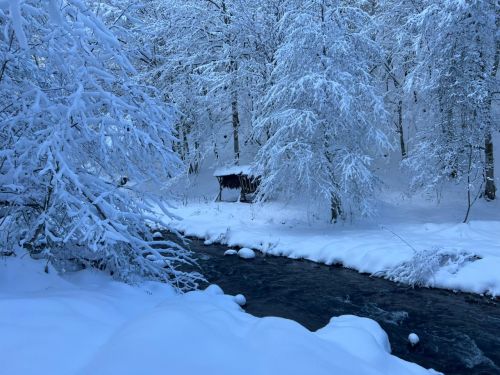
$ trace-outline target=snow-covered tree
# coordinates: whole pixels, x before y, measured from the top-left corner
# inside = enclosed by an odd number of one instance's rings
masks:
[[[422,0],[409,1],[405,0],[379,0],[374,8],[374,16],[377,21],[375,26],[377,42],[384,51],[384,56],[380,63],[377,73],[382,79],[385,90],[385,98],[386,108],[389,113],[391,123],[399,141],[400,154],[403,159],[407,156],[410,141],[415,130],[414,119],[415,114],[412,110],[418,102],[418,94],[415,87],[412,91],[405,90],[408,77],[415,64],[415,55],[413,47],[413,43],[419,32],[417,25],[413,21],[415,15],[422,11]]]
[[[234,162],[239,162],[242,139],[241,130],[243,119],[242,112],[248,111],[245,106],[244,97],[250,91],[247,86],[249,73],[243,60],[251,56],[249,34],[244,32],[246,25],[250,25],[244,1],[228,0],[154,0],[145,5],[141,11],[144,24],[141,53],[144,64],[143,76],[161,91],[167,93],[168,97],[177,107],[180,114],[178,125],[180,137],[178,145],[182,155],[197,164],[202,154],[215,151],[217,155],[222,143],[231,143]]]
[[[420,106],[419,123],[418,142],[414,153],[408,162],[415,172],[414,184],[431,190],[446,180],[466,181],[469,205],[474,196],[482,193],[486,199],[495,199],[495,191],[493,172],[493,146],[491,142],[491,133],[499,129],[500,124],[492,118],[491,106],[494,92],[499,90],[497,74],[500,53],[498,27],[499,19],[498,2],[494,0],[474,0],[460,1],[443,0],[439,1],[427,1],[422,11],[413,21],[417,26],[419,33],[415,43],[416,68],[411,72],[407,90],[417,89],[422,93]]]
[[[97,265],[110,271],[118,278],[132,282],[141,277],[169,281],[181,290],[195,286],[197,275],[180,270],[179,266],[190,262],[189,253],[171,241],[162,241],[152,237],[150,226],[163,223],[155,212],[157,206],[168,214],[157,194],[145,193],[151,185],[163,186],[184,167],[173,151],[172,112],[155,98],[155,90],[134,80],[136,72],[121,48],[121,43],[104,25],[85,3],[79,0],[14,0],[0,3],[0,134],[0,200],[2,205],[1,236],[2,247],[27,249],[33,256],[43,256],[56,263],[69,260]]]
[[[276,54],[276,65],[272,74],[272,85],[263,99],[256,121],[257,135],[263,137],[268,133],[269,137],[257,156],[256,169],[262,177],[259,195],[262,200],[282,192],[286,195],[297,196],[305,191],[316,200],[327,201],[331,208],[331,220],[335,221],[349,212],[371,213],[372,207],[370,201],[376,181],[371,165],[374,156],[379,155],[391,146],[386,134],[387,127],[382,96],[370,72],[373,67],[373,61],[379,58],[380,52],[370,32],[371,17],[362,9],[346,2],[325,0],[310,0],[303,2],[294,2],[280,22],[284,39]]]

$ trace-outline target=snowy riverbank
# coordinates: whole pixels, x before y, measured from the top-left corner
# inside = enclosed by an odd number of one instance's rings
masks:
[[[112,281],[108,276],[96,271],[82,271],[60,277],[51,267],[48,274],[43,271],[47,262],[31,260],[28,256],[0,258],[0,357],[2,373],[13,375],[22,374],[165,374],[187,375],[196,374],[312,374],[378,374],[411,375],[435,373],[391,355],[387,336],[377,323],[369,319],[347,316],[335,318],[325,327],[313,333],[294,321],[274,317],[258,318],[244,312],[232,296],[224,295],[219,287],[212,285],[206,290],[177,295],[168,286],[156,283],[135,287]]]
[[[339,264],[359,271],[389,278],[395,281],[494,296],[500,296],[500,218],[495,207],[476,209],[482,214],[466,224],[458,222],[462,207],[452,202],[437,207],[411,204],[407,207],[393,207],[386,205],[381,216],[372,221],[360,221],[355,225],[349,224],[331,225],[307,216],[301,207],[286,206],[276,203],[267,203],[263,206],[240,203],[194,201],[173,211],[183,219],[171,221],[174,227],[186,235],[205,239],[208,243],[219,242],[232,247],[249,247],[267,254],[306,259],[327,264]]]

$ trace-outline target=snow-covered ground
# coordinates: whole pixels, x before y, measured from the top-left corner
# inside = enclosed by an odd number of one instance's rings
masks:
[[[0,258],[0,373],[12,375],[43,374],[174,374],[178,375],[211,374],[302,374],[379,374],[411,375],[435,373],[391,355],[387,336],[377,323],[369,319],[352,316],[334,317],[327,326],[313,333],[294,321],[274,317],[258,318],[244,312],[238,304],[238,298],[224,294],[219,287],[212,285],[207,290],[178,295],[166,285],[150,283],[135,287],[116,282],[98,271],[81,271],[60,276],[51,267],[48,274],[44,272],[46,262],[32,260],[26,256]]]
[[[218,242],[234,247],[247,247],[269,254],[306,259],[327,264],[339,264],[359,271],[377,275],[401,282],[496,296],[500,296],[500,202],[485,202],[479,199],[472,209],[470,222],[462,223],[465,212],[465,200],[459,191],[450,192],[438,203],[420,197],[408,198],[398,193],[381,196],[377,217],[332,225],[328,223],[326,218],[310,212],[305,204],[270,202],[255,204],[223,202],[213,202],[216,195],[216,181],[209,180],[209,176],[201,176],[198,181],[192,180],[183,201],[173,212],[182,218],[171,223],[174,227],[186,235],[205,239],[207,243]],[[235,198],[235,192],[225,191],[223,196]]]

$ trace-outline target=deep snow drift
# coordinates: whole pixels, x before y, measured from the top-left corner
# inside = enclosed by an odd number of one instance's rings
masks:
[[[22,374],[184,374],[307,374],[427,374],[435,372],[404,361],[391,355],[387,336],[377,323],[369,319],[350,316],[334,317],[327,326],[313,333],[294,321],[274,317],[258,318],[245,313],[238,304],[238,299],[224,294],[219,287],[212,285],[206,290],[177,295],[168,286],[156,283],[147,283],[138,288],[119,283],[96,271],[84,271],[59,277],[51,267],[48,274],[44,273],[45,262],[19,257],[0,258],[0,352],[1,372],[9,375]]]

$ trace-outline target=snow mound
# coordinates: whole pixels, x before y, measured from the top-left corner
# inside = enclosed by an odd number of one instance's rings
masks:
[[[235,255],[238,254],[238,251],[231,249],[227,250],[224,253],[225,256],[231,255]]]
[[[241,248],[238,252],[238,256],[244,259],[250,259],[255,258],[256,254],[255,253],[252,249],[248,248]]]
[[[222,288],[215,284],[211,284],[204,290],[208,293],[212,295],[223,295],[224,293],[222,289]]]
[[[387,353],[391,353],[391,348],[387,334],[378,323],[371,319],[350,315],[345,315],[337,317],[333,317],[327,325],[317,331],[320,336],[334,341],[339,337],[343,338],[342,344],[350,348],[355,352],[357,347],[362,347],[368,350],[363,352],[363,356],[369,353],[378,353],[380,349]],[[341,332],[345,332],[345,335],[340,335]]]
[[[237,294],[234,298],[235,302],[239,305],[242,306],[246,305],[246,300],[245,296],[241,294]]]
[[[220,287],[212,285],[205,290],[180,295],[164,284],[146,283],[140,287],[134,287],[113,281],[101,272],[86,271],[60,276],[51,270],[45,274],[45,262],[17,257],[0,260],[0,352],[2,356],[2,374],[49,374],[53,375],[82,374],[176,374],[261,375],[274,374],[301,375],[305,374],[326,375],[336,374],[349,375],[422,375],[436,373],[391,355],[387,336],[377,323],[368,319],[349,316],[334,317],[327,326],[314,333],[294,321],[274,317],[258,318],[242,311],[237,296],[224,295]]]
[[[145,373],[152,374],[164,373],[165,366],[171,374],[267,375],[276,374],[299,375],[307,374],[324,375],[338,374],[349,375],[376,374],[428,374],[432,372],[392,356],[387,351],[387,343],[381,343],[383,332],[375,322],[355,317],[341,317],[329,327],[324,329],[329,333],[314,333],[293,321],[276,317],[258,318],[240,311],[233,298],[223,295],[207,298],[210,294],[203,292],[190,292],[180,300],[169,300],[122,326],[106,343],[84,369],[83,373],[102,374],[116,373],[125,374]],[[134,353],[125,357],[123,353]]]

